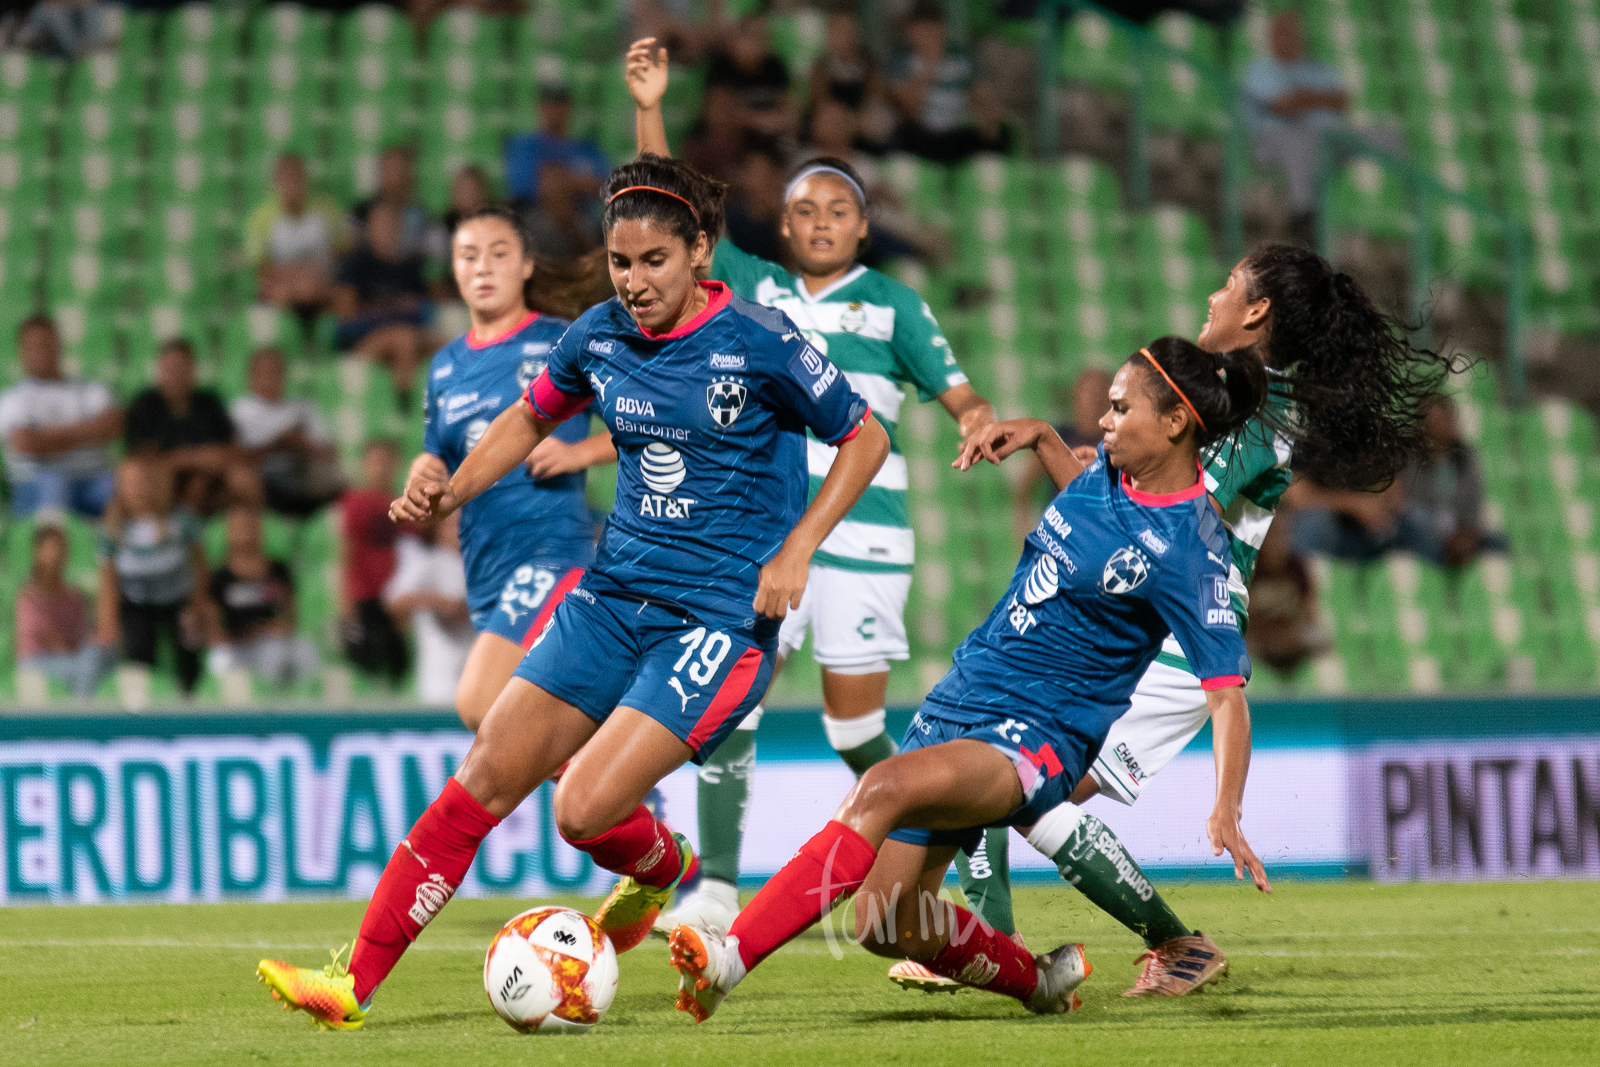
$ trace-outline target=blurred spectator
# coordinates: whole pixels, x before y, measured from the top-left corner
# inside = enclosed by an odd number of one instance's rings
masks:
[[[336,445],[317,406],[308,399],[285,399],[286,365],[282,352],[275,348],[263,348],[252,355],[248,366],[247,393],[236,398],[229,407],[239,445],[260,474],[266,507],[293,517],[306,517],[337,498],[342,487]]]
[[[89,598],[63,580],[69,547],[65,534],[58,527],[46,525],[36,529],[32,541],[32,561],[28,579],[18,594],[15,607],[18,666],[65,683],[77,698],[90,698],[116,661],[115,647],[105,647],[91,640]]]
[[[919,0],[912,8],[905,30],[908,52],[899,59],[890,93],[901,119],[896,135],[901,148],[935,162],[954,164],[980,152],[1006,152],[1012,139],[992,87],[975,82],[971,59],[948,52],[948,33],[942,4],[936,0]]]
[[[688,63],[697,60],[703,50],[714,37],[722,16],[722,0],[709,0],[709,25],[703,27],[695,24],[696,0],[622,0],[621,7],[625,22],[622,40],[631,41],[646,37],[654,37],[659,44],[670,49],[677,62]]]
[[[748,149],[739,170],[726,211],[726,235],[741,250],[773,262],[784,262],[789,256],[779,233],[779,227],[784,209],[785,161],[776,147],[770,143],[753,145]]]
[[[244,246],[247,259],[256,272],[260,299],[296,313],[309,326],[331,300],[335,259],[349,250],[351,241],[347,216],[330,198],[310,193],[304,158],[291,152],[278,157],[273,169],[274,196],[256,207],[245,223]]]
[[[1070,399],[1071,420],[1054,424],[1057,434],[1079,460],[1085,464],[1093,462],[1104,432],[1098,423],[1109,408],[1108,392],[1111,384],[1111,374],[1099,368],[1087,368],[1080,372],[1072,385]],[[1021,474],[1013,487],[1013,525],[1019,537],[1025,537],[1038,521],[1042,505],[1036,498],[1041,487],[1050,485],[1043,468],[1033,453],[1029,452]],[[1057,409],[1065,406],[1057,393]]]
[[[1308,659],[1323,653],[1330,645],[1330,636],[1320,623],[1314,584],[1309,568],[1293,546],[1293,508],[1281,508],[1263,540],[1249,587],[1249,627],[1245,636],[1252,659],[1288,677]]]
[[[528,225],[536,255],[565,260],[575,259],[599,246],[602,237],[595,202],[581,198],[579,184],[565,166],[552,162],[541,164],[537,196],[533,210],[527,213]]]
[[[512,202],[523,208],[531,207],[538,200],[541,169],[548,162],[565,168],[575,193],[581,198],[595,197],[610,167],[601,148],[591,140],[574,138],[568,134],[573,110],[570,86],[559,82],[541,82],[539,89],[539,129],[509,138],[505,148],[506,189]]]
[[[127,660],[155,669],[158,645],[164,638],[172,648],[179,685],[184,694],[191,694],[200,675],[200,651],[209,608],[206,598],[206,563],[201,542],[202,526],[192,511],[175,503],[173,472],[164,456],[142,455],[127,459],[118,467],[116,495],[108,511],[100,550],[99,643],[107,647],[121,643]]]
[[[221,565],[212,573],[209,586],[211,604],[209,669],[220,678],[233,671],[244,671],[277,690],[317,679],[320,667],[317,649],[309,639],[296,633],[297,615],[292,572],[284,560],[269,558],[262,545],[262,513],[250,507],[233,507],[226,515],[226,555]]]
[[[683,154],[683,158],[703,174],[724,182],[734,181],[746,147],[745,131],[741,118],[736,95],[732,89],[725,86],[708,86],[703,94],[701,111],[691,129]]]
[[[399,537],[396,567],[383,592],[385,606],[397,621],[409,620],[416,639],[416,677],[419,700],[429,704],[453,705],[456,690],[475,636],[466,599],[466,578],[460,550],[457,511],[437,525]]]
[[[770,137],[793,136],[796,126],[796,115],[790,96],[790,75],[782,59],[772,50],[766,18],[757,12],[741,17],[727,34],[721,46],[713,51],[706,70],[705,87],[727,89],[732,94],[741,128]]]
[[[17,34],[16,45],[57,59],[74,60],[105,42],[103,4],[96,0],[39,0],[28,12]]]
[[[1302,555],[1322,553],[1357,562],[1371,561],[1392,550],[1408,551],[1441,566],[1456,568],[1468,565],[1483,551],[1506,551],[1505,539],[1482,529],[1483,478],[1475,450],[1460,437],[1456,424],[1454,403],[1445,397],[1438,397],[1424,415],[1429,447],[1403,471],[1394,484],[1381,493],[1331,491],[1297,480],[1286,495],[1295,508],[1294,547]]]
[[[136,395],[127,409],[125,439],[129,454],[159,453],[176,478],[178,499],[190,510],[201,515],[213,514],[230,502],[259,504],[263,496],[259,477],[235,442],[235,428],[219,396],[213,390],[197,388],[193,346],[185,339],[172,339],[163,344],[157,360],[155,385]]]
[[[873,143],[886,139],[892,131],[894,121],[879,61],[862,43],[859,17],[853,10],[837,9],[827,13],[824,49],[813,62],[809,76],[809,100],[813,111],[831,101],[849,110],[855,118],[859,136]]]
[[[426,244],[430,221],[428,212],[415,198],[415,163],[412,149],[403,145],[391,145],[383,150],[378,158],[376,187],[373,195],[355,205],[351,213],[358,226],[357,239],[364,237],[369,215],[376,204],[385,204],[397,211],[401,221],[398,253],[405,258],[422,257],[427,251]]]
[[[380,202],[373,205],[367,217],[365,240],[340,264],[334,301],[339,320],[334,342],[339,350],[352,350],[389,370],[394,379],[400,410],[408,413],[412,410],[411,395],[417,371],[425,357],[423,329],[431,314],[421,255],[405,255],[401,245],[405,223],[403,213],[391,204]]]
[[[112,495],[113,479],[108,445],[123,433],[123,418],[108,389],[101,383],[68,378],[62,374],[59,336],[52,320],[43,314],[24,319],[18,330],[19,359],[26,377],[0,395],[0,426],[14,514],[20,518],[46,507],[98,518]]]
[[[404,638],[382,602],[384,588],[395,570],[398,527],[388,518],[388,509],[395,495],[395,480],[401,459],[396,443],[378,438],[367,443],[361,459],[361,485],[346,490],[340,500],[341,637],[346,656],[364,672],[383,676],[391,685],[400,683],[409,667],[409,654]]]
[[[448,205],[438,224],[431,227],[428,245],[428,259],[447,264],[450,257],[450,243],[456,228],[462,219],[493,204],[494,200],[492,185],[483,169],[475,164],[467,164],[458,169],[452,180]]]

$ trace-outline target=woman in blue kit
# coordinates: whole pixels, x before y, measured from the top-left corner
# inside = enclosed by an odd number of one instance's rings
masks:
[[[899,754],[869,768],[826,826],[746,905],[728,931],[680,924],[670,935],[672,961],[681,974],[677,1007],[702,1022],[760,960],[823,916],[838,899],[855,891],[856,937],[874,954],[918,960],[934,974],[1016,998],[1038,1014],[1076,1008],[1075,989],[1091,970],[1078,944],[1036,956],[936,894],[958,847],[973,850],[985,826],[1030,825],[1070,794],[1170,631],[1177,637],[1206,692],[1216,733],[1217,797],[1207,828],[1214,852],[1231,851],[1237,871],[1267,889],[1265,874],[1239,827],[1250,749],[1249,716],[1242,690],[1251,669],[1228,594],[1228,536],[1208,500],[1198,462],[1199,448],[1238,429],[1259,410],[1267,392],[1265,370],[1247,351],[1213,354],[1169,336],[1132,355],[1112,381],[1103,446],[1085,469],[1046,423],[1031,419],[993,424],[970,436],[955,464],[960,469],[1033,447],[1059,492],[1025,546],[1009,587],[989,616],[955,651],[953,669],[935,686],[906,731]]]
[[[456,706],[464,724],[475,731],[557,603],[577,582],[592,555],[592,524],[584,496],[584,468],[611,456],[608,438],[589,436],[589,412],[584,410],[559,425],[535,453],[462,509],[460,531],[472,621],[477,635],[457,689]],[[440,350],[431,360],[425,397],[425,443],[408,474],[407,489],[449,479],[498,415],[516,402],[544,367],[549,352],[570,321],[532,308],[574,303],[573,285],[546,271],[536,272],[531,246],[513,213],[485,208],[460,220],[451,239],[454,278],[471,317],[472,329]]]

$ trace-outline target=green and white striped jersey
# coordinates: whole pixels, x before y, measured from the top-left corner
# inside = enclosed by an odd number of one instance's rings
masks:
[[[928,306],[912,289],[879,272],[859,265],[820,293],[810,294],[800,279],[777,264],[751,255],[724,240],[716,247],[711,274],[743,298],[784,311],[813,345],[840,369],[890,435],[891,453],[858,503],[815,552],[814,562],[849,571],[910,572],[914,562],[914,538],[909,518],[907,465],[895,433],[906,384],[914,385],[923,402],[967,381]],[[837,449],[808,438],[809,490],[814,497],[832,463]]]
[[[1290,468],[1292,443],[1255,418],[1231,436],[1208,446],[1202,453],[1203,475],[1208,492],[1222,509],[1223,522],[1230,535],[1229,587],[1242,632],[1248,624],[1248,587],[1262,545],[1277,508],[1293,477]],[[1290,404],[1285,390],[1273,384],[1266,405],[1280,421],[1290,415]],[[1157,660],[1187,670],[1187,664],[1170,637]]]

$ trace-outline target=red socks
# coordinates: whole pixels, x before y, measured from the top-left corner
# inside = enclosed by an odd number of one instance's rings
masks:
[[[949,941],[925,966],[936,974],[1026,1002],[1036,990],[1039,970],[1033,957],[1008,936],[988,927],[975,915],[953,904],[948,904],[946,914],[951,924]]]
[[[631,876],[640,884],[660,888],[670,885],[679,876],[682,859],[677,843],[665,825],[661,823],[641,804],[625,819],[601,835],[586,841],[566,840],[574,847],[589,854],[598,866],[615,873]],[[685,876],[693,874],[693,867]]]
[[[349,965],[357,1000],[365,1002],[424,928],[453,896],[470,866],[484,837],[501,821],[485,809],[452,776],[439,797],[425,811],[392,856],[381,877],[363,919]]]
[[[796,854],[757,894],[739,914],[728,933],[739,939],[739,954],[747,970],[755,967],[772,952],[820,920],[839,899],[856,891],[871,869],[878,851],[862,836],[838,821],[830,821],[823,830],[805,843]]]

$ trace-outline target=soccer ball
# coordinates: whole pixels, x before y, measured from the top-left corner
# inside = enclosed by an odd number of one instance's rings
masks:
[[[527,910],[507,922],[491,941],[484,963],[484,984],[491,1006],[510,1026],[523,1033],[584,1032],[599,1022],[615,998],[619,971],[617,957],[610,940],[590,917],[570,908],[550,906]]]

